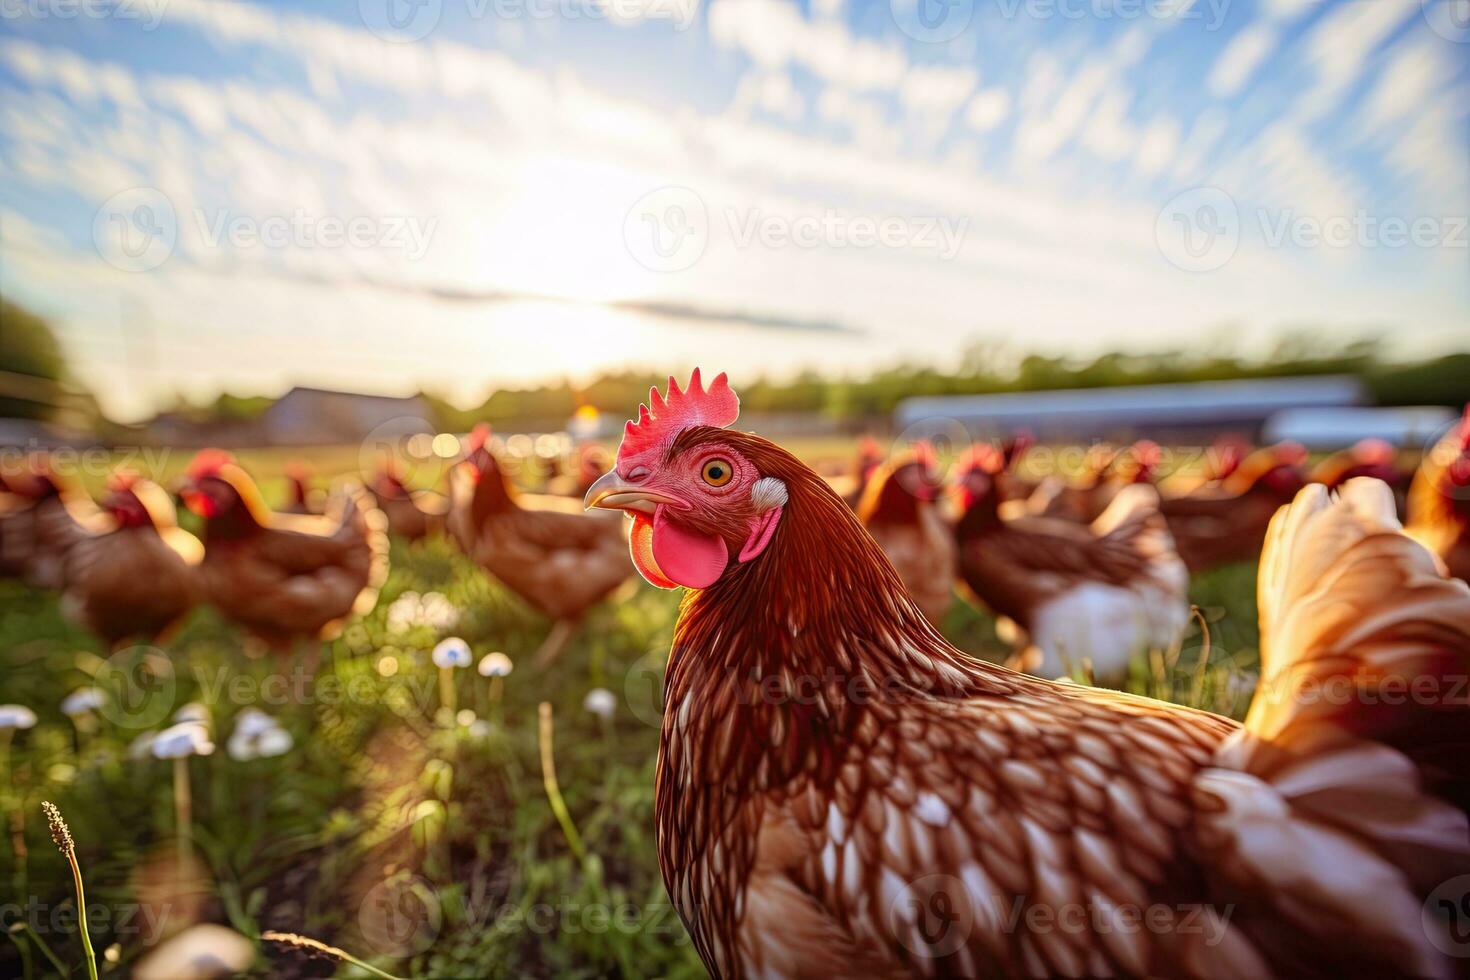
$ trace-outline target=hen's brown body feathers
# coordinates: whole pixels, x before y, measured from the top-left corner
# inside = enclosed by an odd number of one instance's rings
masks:
[[[1470,870],[1465,814],[1456,806],[1470,768],[1452,749],[1470,740],[1464,701],[1432,708],[1362,697],[1334,706],[1268,697],[1289,677],[1353,678],[1350,690],[1376,691],[1385,678],[1404,673],[1443,681],[1470,668],[1470,589],[1439,578],[1428,555],[1396,530],[1389,496],[1374,484],[1352,484],[1340,504],[1313,487],[1275,525],[1262,579],[1264,687],[1246,725],[1174,705],[1028,677],[966,658],[931,628],[878,548],[835,494],[791,455],[751,435],[696,428],[680,444],[719,439],[786,484],[790,500],[766,553],[686,597],[668,666],[656,804],[663,877],[705,963],[715,976],[863,977],[1129,974],[1179,976],[1450,974],[1451,962],[1429,943],[1419,907],[1435,883]]]
[[[105,532],[78,537],[66,552],[62,606],[110,647],[134,637],[153,643],[187,614],[201,598],[199,566],[204,554],[201,541],[177,526],[174,506],[162,489],[145,481],[135,481],[126,492],[148,518],[137,525],[120,524]]]
[[[284,648],[301,639],[332,637],[347,617],[372,609],[387,572],[387,544],[384,519],[360,484],[344,483],[333,491],[321,516],[272,513],[265,508],[244,472],[230,466],[225,475],[241,502],[222,515],[209,518],[205,525],[205,555],[201,567],[205,588],[210,600],[221,612],[275,647]]]
[[[962,579],[977,600],[1024,631],[1015,665],[1049,677],[1069,676],[1087,663],[1097,680],[1114,685],[1125,679],[1130,658],[1149,649],[1167,649],[1181,633],[1187,618],[1188,574],[1175,552],[1152,487],[1127,487],[1091,526],[1055,517],[1002,518],[993,494],[969,507],[957,526]]]
[[[515,492],[493,458],[483,464],[477,475],[470,464],[461,464],[451,475],[451,499],[450,532],[470,557],[544,615],[558,621],[575,621],[634,574],[621,521],[608,515],[583,515],[579,504],[566,498],[536,498],[537,510],[522,505],[528,500]]]

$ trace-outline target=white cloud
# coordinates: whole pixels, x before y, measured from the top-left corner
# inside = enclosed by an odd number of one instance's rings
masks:
[[[1138,135],[1126,118],[1128,102],[1119,92],[1108,92],[1099,100],[1081,137],[1082,145],[1099,158],[1109,162],[1117,162],[1129,155],[1137,144]]]
[[[1175,175],[1183,185],[1196,182],[1202,171],[1208,172],[1214,168],[1205,168],[1206,158],[1213,158],[1215,147],[1227,129],[1227,117],[1222,110],[1212,107],[1200,113],[1196,118],[1183,142],[1174,166]]]
[[[1136,164],[1139,172],[1146,176],[1152,177],[1160,173],[1174,160],[1179,144],[1180,133],[1178,124],[1171,119],[1160,117],[1151,122],[1144,131],[1136,156]]]
[[[1254,24],[1246,27],[1234,36],[1212,66],[1207,79],[1207,86],[1212,94],[1218,97],[1229,97],[1240,91],[1249,79],[1277,46],[1280,36],[1279,30],[1267,24]]]
[[[805,102],[786,72],[757,72],[745,74],[741,79],[732,102],[731,111],[741,117],[753,111],[760,111],[790,122],[798,121],[805,112]]]
[[[978,84],[978,75],[972,68],[935,65],[912,67],[901,84],[899,92],[900,102],[917,120],[930,137],[937,138],[947,128],[954,113],[968,100]]]
[[[969,127],[980,132],[988,132],[1003,123],[1010,111],[1010,96],[1003,88],[994,87],[982,90],[976,94],[966,112],[965,121]]]
[[[853,35],[841,21],[829,18],[809,23],[798,8],[786,0],[716,0],[708,9],[709,35],[716,46],[744,51],[758,66],[778,70],[790,64],[799,64],[823,80],[857,92],[895,88],[904,77],[908,61],[901,47]]]
[[[1348,90],[1368,68],[1371,54],[1392,32],[1422,8],[1418,0],[1373,0],[1365,3],[1349,3],[1330,9],[1313,27],[1303,42],[1307,61],[1315,71],[1316,81],[1312,88],[1303,95],[1296,108],[1297,114],[1307,120],[1320,119],[1335,108]]]
[[[1388,60],[1367,99],[1362,112],[1363,123],[1370,132],[1404,121],[1421,109],[1441,85],[1449,81],[1453,73],[1441,55],[1442,42],[1419,38],[1408,40],[1395,46],[1389,53]]]

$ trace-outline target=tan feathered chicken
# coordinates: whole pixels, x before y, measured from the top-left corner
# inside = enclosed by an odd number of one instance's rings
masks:
[[[1406,512],[1406,499],[1412,473],[1398,466],[1398,451],[1383,439],[1362,439],[1351,446],[1327,456],[1311,469],[1308,479],[1334,490],[1356,477],[1370,477],[1384,482],[1393,491],[1401,520]]]
[[[1408,533],[1441,559],[1453,576],[1470,582],[1470,406],[1466,407],[1465,416],[1425,456],[1413,479],[1408,496]]]
[[[1289,502],[1306,482],[1302,467],[1306,454],[1302,446],[1287,443],[1255,450],[1217,485],[1205,486],[1184,495],[1166,495],[1160,504],[1179,554],[1191,572],[1199,572],[1224,563],[1254,559],[1259,553],[1269,522],[1279,508]]]
[[[1336,502],[1322,486],[1307,487],[1272,526],[1260,583],[1263,680],[1245,724],[1167,703],[1019,674],[965,657],[929,626],[880,550],[839,497],[798,459],[764,439],[731,430],[739,405],[722,376],[646,412],[624,438],[615,470],[590,491],[587,503],[633,513],[632,554],[652,584],[687,588],[670,655],[656,785],[656,822],[663,879],[705,965],[714,977],[1086,976],[1255,977],[1454,976],[1446,906],[1425,898],[1469,869],[1470,709],[1453,685],[1470,670],[1470,588],[1440,576],[1430,555],[1399,531],[1388,492],[1373,481],[1349,482]],[[1464,890],[1441,896],[1456,916]]]
[[[976,599],[1020,629],[1013,666],[1048,677],[1070,676],[1087,667],[1098,684],[1119,685],[1126,677],[1131,659],[1152,649],[1166,650],[1179,639],[1188,620],[1188,573],[1175,551],[1153,487],[1141,484],[1121,488],[1103,514],[1089,525],[1065,519],[1027,516],[1013,519],[1002,515],[995,480],[998,469],[993,455],[975,454],[962,463],[959,474],[962,515],[955,528],[962,579]]]
[[[940,508],[942,481],[934,471],[932,457],[926,453],[906,454],[880,466],[868,479],[863,496],[857,507],[858,518],[883,549],[928,620],[939,628],[953,601],[958,558],[954,535]]]
[[[1083,473],[1078,481],[1067,484],[1054,477],[1043,481],[1025,501],[1025,505],[1016,512],[1037,516],[1065,518],[1083,523],[1091,523],[1102,514],[1123,487],[1136,483],[1152,483],[1160,457],[1160,447],[1149,441],[1141,441],[1121,450],[1106,446],[1093,447],[1088,453]],[[1002,481],[1001,497],[1002,503],[1016,498],[1006,492]]]
[[[273,513],[266,507],[253,480],[226,452],[204,451],[191,465],[183,495],[188,507],[204,519],[205,555],[200,567],[207,599],[228,617],[280,651],[309,639],[332,639],[348,617],[372,610],[389,567],[385,520],[359,485],[344,481],[329,496],[322,516]]]
[[[559,509],[532,509],[512,485],[491,448],[482,440],[472,440],[469,455],[450,472],[449,532],[473,560],[539,612],[553,620],[552,630],[534,657],[537,666],[545,667],[555,661],[571,638],[585,613],[631,577],[633,570],[627,557],[625,533],[619,520],[561,510],[572,502],[564,497],[537,498],[539,502]]]
[[[111,518],[112,527],[99,533],[81,533],[66,551],[62,609],[101,638],[110,648],[132,639],[157,642],[184,618],[200,598],[199,566],[205,550],[197,538],[178,527],[174,504],[162,487],[131,473],[114,473],[100,508]]]

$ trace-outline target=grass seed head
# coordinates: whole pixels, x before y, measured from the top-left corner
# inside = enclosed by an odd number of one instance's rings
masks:
[[[58,808],[47,800],[41,804],[47,819],[53,841],[64,856],[71,857],[75,851],[74,841],[67,825]]]

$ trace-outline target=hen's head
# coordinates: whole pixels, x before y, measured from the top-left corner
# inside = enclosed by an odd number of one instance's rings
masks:
[[[706,390],[696,368],[685,390],[671,376],[666,397],[652,387],[647,405],[640,405],[638,420],[628,422],[613,468],[588,489],[585,506],[621,510],[633,516],[630,547],[635,565],[646,580],[660,588],[705,588],[718,581],[732,561],[751,562],[768,547],[788,500],[787,483],[761,457],[771,446],[756,437],[726,430],[739,416],[739,400],[721,373]]]
[[[207,520],[261,507],[259,492],[250,476],[239,465],[231,453],[217,449],[206,449],[199,453],[189,467],[180,494],[186,506],[197,515]]]
[[[959,460],[956,469],[956,487],[962,512],[968,512],[978,504],[989,501],[998,504],[996,477],[1007,468],[1007,460],[1005,451],[985,442],[978,442],[971,446]]]

